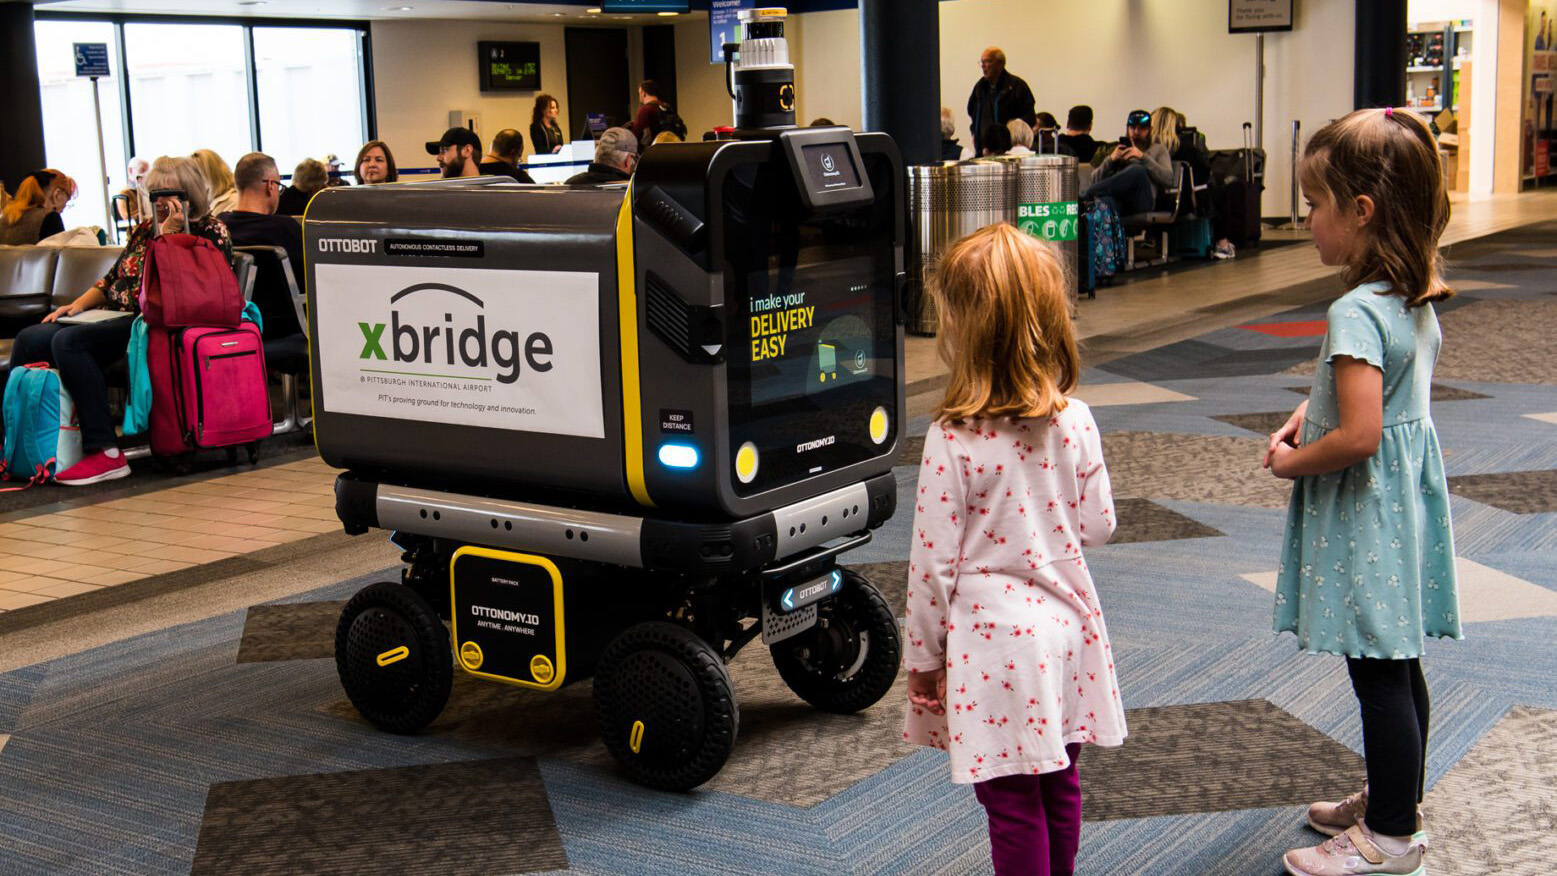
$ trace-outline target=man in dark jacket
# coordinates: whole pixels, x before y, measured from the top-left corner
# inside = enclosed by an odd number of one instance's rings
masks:
[[[1027,83],[1019,77],[1006,71],[1006,55],[999,47],[989,47],[981,55],[979,61],[983,76],[973,88],[968,104],[975,154],[983,154],[982,132],[991,124],[1005,125],[1013,119],[1021,119],[1030,126],[1036,125],[1035,101],[1033,94]]]
[[[524,148],[524,140],[519,131],[510,128],[498,132],[493,138],[491,150],[478,167],[481,175],[508,176],[521,183],[533,183],[534,181],[527,172],[518,167]]]
[[[595,156],[587,170],[566,180],[566,185],[602,185],[629,181],[638,161],[638,140],[629,129],[615,126],[604,131],[596,142]]]

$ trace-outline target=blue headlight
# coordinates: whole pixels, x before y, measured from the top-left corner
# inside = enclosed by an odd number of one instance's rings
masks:
[[[685,444],[670,443],[661,445],[658,451],[658,456],[660,463],[670,468],[689,470],[697,467],[699,460],[698,450],[693,446]]]

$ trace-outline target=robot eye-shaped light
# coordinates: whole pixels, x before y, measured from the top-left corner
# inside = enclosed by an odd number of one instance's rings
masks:
[[[890,419],[884,407],[877,407],[872,413],[869,420],[869,433],[872,441],[877,444],[882,444],[886,439],[889,433]]]
[[[755,479],[759,466],[759,454],[755,443],[747,441],[739,448],[736,454],[734,462],[736,475],[742,484],[749,484]]]
[[[697,467],[699,460],[699,454],[696,447],[686,444],[668,443],[660,446],[658,453],[659,462],[667,467],[676,469],[689,470]]]

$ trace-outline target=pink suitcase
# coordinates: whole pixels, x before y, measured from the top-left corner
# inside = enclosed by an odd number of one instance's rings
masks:
[[[247,444],[251,462],[256,456],[258,441],[273,434],[261,332],[254,324],[245,322],[233,328],[203,326],[174,329],[149,328],[147,332],[147,359],[153,387],[153,403],[149,422],[151,448],[156,455],[170,456],[203,449],[232,448]]]

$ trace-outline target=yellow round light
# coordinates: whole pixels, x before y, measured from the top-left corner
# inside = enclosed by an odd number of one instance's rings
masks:
[[[755,444],[751,442],[745,442],[738,450],[735,457],[735,471],[740,482],[749,484],[753,481],[757,473],[759,465],[759,455]]]
[[[459,653],[460,660],[465,667],[472,670],[479,669],[484,661],[483,651],[475,641],[467,641],[460,646]]]
[[[533,677],[538,683],[545,684],[551,682],[554,677],[554,668],[552,663],[545,655],[535,655],[530,662],[530,669]]]
[[[869,433],[873,443],[880,444],[886,440],[889,430],[889,417],[884,408],[878,407],[871,414],[869,422]]]

